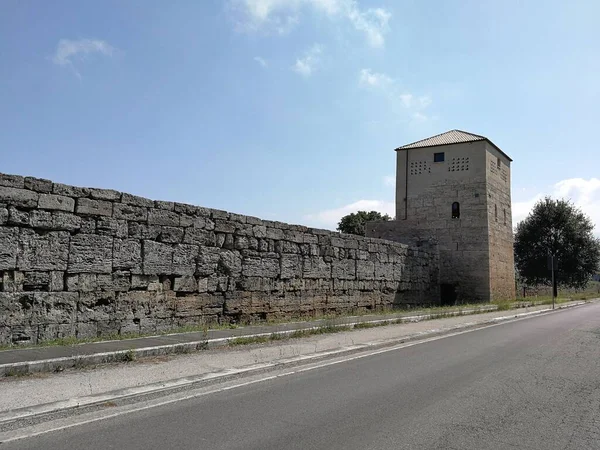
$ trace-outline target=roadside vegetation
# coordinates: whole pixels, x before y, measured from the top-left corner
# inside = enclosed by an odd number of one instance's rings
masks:
[[[245,337],[235,338],[229,341],[229,346],[235,346],[262,343],[277,340],[310,336],[320,334],[333,333],[355,329],[364,329],[396,324],[405,323],[415,316],[425,316],[418,320],[429,320],[475,314],[480,314],[495,311],[501,311],[552,304],[552,295],[542,295],[516,299],[512,301],[494,301],[487,303],[464,304],[453,306],[437,306],[413,308],[391,308],[369,311],[362,310],[336,315],[327,314],[315,316],[303,316],[266,320],[256,320],[248,319],[236,324],[219,324],[215,323],[191,325],[158,332],[122,334],[114,334],[96,337],[80,338],[68,337],[45,341],[35,344],[0,345],[0,351],[9,349],[54,346],[73,346],[87,343],[134,339],[142,337],[156,336],[185,333],[202,333],[201,339],[207,339],[208,332],[214,330],[240,329],[253,326],[274,326],[294,322],[308,322],[317,321],[315,327],[295,331],[291,333],[285,334],[275,332],[270,335],[249,338]],[[565,291],[563,296],[556,298],[556,304],[563,303],[574,300],[585,300],[600,298],[600,283],[594,282],[589,285],[587,290]],[[352,326],[347,326],[340,323],[351,317],[358,317],[364,319]],[[368,320],[368,316],[390,316],[390,318],[373,321]]]

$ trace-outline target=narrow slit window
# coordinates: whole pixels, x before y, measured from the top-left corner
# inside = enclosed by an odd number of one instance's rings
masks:
[[[444,152],[440,152],[438,153],[434,153],[434,162],[444,162],[445,160],[445,156]]]
[[[507,218],[506,209],[503,210],[504,218],[504,225],[508,224],[507,223]]]
[[[501,159],[499,158],[497,158],[497,168],[500,169],[501,167]]]
[[[459,202],[455,202],[453,203],[452,204],[452,219],[456,219],[460,218],[460,206]]]
[[[494,206],[495,208],[495,220],[497,223],[498,219],[498,211],[496,203]]]

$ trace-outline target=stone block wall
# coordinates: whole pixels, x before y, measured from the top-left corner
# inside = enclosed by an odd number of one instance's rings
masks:
[[[214,322],[228,322],[251,318],[264,319],[370,310],[401,303],[412,304],[436,303],[438,289],[438,264],[436,252],[431,249],[270,221],[218,210],[171,202],[151,200],[113,190],[75,187],[35,178],[0,174],[0,343],[23,342],[33,343],[67,336],[92,337],[116,334],[161,332],[183,326]]]

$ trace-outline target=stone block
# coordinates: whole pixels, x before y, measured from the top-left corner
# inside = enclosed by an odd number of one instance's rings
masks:
[[[27,291],[45,291],[49,290],[50,276],[49,272],[32,271],[30,272],[24,272],[23,275],[22,286],[22,290]]]
[[[70,245],[68,271],[71,273],[83,272],[84,273],[108,273],[112,272],[113,246],[113,238],[108,236],[78,234],[72,237]]]
[[[280,272],[280,264],[279,259],[273,258],[249,257],[244,257],[242,264],[242,275],[248,277],[268,277],[273,278],[278,276]]]
[[[10,187],[15,188],[24,188],[25,186],[24,181],[24,177],[15,175],[4,174],[0,173],[0,186]]]
[[[24,273],[19,271],[7,271],[2,274],[2,288],[3,292],[19,292],[23,291],[24,283]]]
[[[145,208],[154,208],[154,201],[146,198],[126,193],[122,193],[121,199],[121,203],[128,205],[140,207]]]
[[[236,235],[238,236],[253,237],[253,226],[249,224],[243,223],[238,223],[236,222],[235,236]]]
[[[131,274],[131,289],[138,290],[143,289],[143,290],[147,289],[152,284],[159,284],[159,279],[157,275],[149,275]]]
[[[0,207],[0,225],[3,225],[7,223],[9,214],[7,208],[3,207]]]
[[[389,263],[374,262],[375,276],[375,280],[394,280],[394,265]]]
[[[209,231],[193,227],[189,227],[185,229],[183,242],[189,244],[194,244],[204,246],[215,246],[216,240],[214,231]]]
[[[100,235],[108,236],[112,236],[120,238],[126,238],[128,235],[128,226],[127,221],[123,220],[119,220],[114,218],[108,217],[99,217],[96,223],[96,233]]]
[[[215,227],[214,231],[220,233],[224,233],[231,234],[235,233],[236,227],[236,223],[228,220],[218,219],[214,219]]]
[[[113,202],[118,202],[121,198],[121,193],[115,190],[109,189],[89,188],[89,196],[93,199],[101,200],[105,200]]]
[[[36,208],[38,204],[39,194],[29,190],[10,187],[2,186],[0,184],[0,203],[5,203],[13,206],[25,208]]]
[[[20,236],[20,247],[17,260],[17,264],[20,270],[28,271],[43,270],[66,270],[69,257],[69,233],[62,231],[55,231],[39,233],[30,229],[22,229]]]
[[[80,217],[81,223],[81,227],[80,229],[81,233],[88,234],[94,234],[96,230],[96,222],[95,218],[91,217],[82,217],[81,219]],[[61,213],[56,213],[57,216]]]
[[[174,211],[178,213],[185,214],[191,216],[203,216],[210,217],[210,211],[206,208],[193,205],[175,202],[174,205]]]
[[[162,274],[169,275],[173,273],[173,255],[174,251],[173,247],[169,245],[148,240],[144,240],[142,248],[143,260],[142,265],[143,273],[147,275]]]
[[[34,300],[33,293],[29,292],[19,292],[15,293],[11,292],[0,292],[0,326],[16,326],[28,324],[33,315],[34,307]]]
[[[59,291],[63,291],[65,287],[64,284],[65,272],[59,271],[50,271],[49,274],[49,291],[54,292]]]
[[[182,243],[184,236],[184,229],[179,227],[166,226],[162,226],[160,232],[158,236],[158,241],[166,243]]]
[[[280,241],[276,241],[275,244],[275,251],[278,253],[282,253],[299,254],[300,252],[300,248],[298,244],[291,242],[282,240]]]
[[[278,228],[267,227],[266,230],[266,238],[268,239],[279,240],[284,239],[284,235],[283,230],[282,230]]]
[[[129,271],[116,271],[111,274],[112,279],[110,289],[116,292],[125,292],[129,291],[131,287],[131,283],[130,281],[131,275]]]
[[[197,262],[199,255],[199,248],[197,245],[183,244],[179,244],[174,247],[173,258],[173,269],[172,273],[176,275],[193,275],[196,271]]]
[[[24,182],[24,188],[35,191],[39,193],[51,193],[53,188],[53,182],[49,180],[31,177],[25,177]]]
[[[267,238],[267,230],[266,226],[262,225],[254,225],[253,228],[253,236],[259,239],[262,239]]]
[[[196,274],[203,277],[209,276],[215,274],[220,260],[220,252],[221,252],[218,248],[210,247],[203,247],[199,247],[199,251],[196,270]]]
[[[334,260],[332,263],[332,278],[336,279],[351,280],[355,279],[356,275],[356,265],[355,260],[349,259],[343,259],[341,260]]]
[[[285,254],[281,256],[281,271],[280,278],[283,279],[299,278],[302,277],[303,269],[302,259],[299,255]]]
[[[327,279],[331,279],[331,264],[326,262],[322,257],[314,256],[303,256],[303,278],[314,279],[318,278]]]
[[[75,200],[70,197],[59,195],[42,193],[39,197],[39,201],[38,206],[40,209],[55,210],[63,211],[68,212],[74,212],[75,206]]]
[[[174,285],[173,290],[177,292],[198,292],[198,281],[193,276],[187,275],[180,277],[176,277],[174,281]]]
[[[210,208],[212,209],[209,209],[210,213],[210,217],[214,220],[216,219],[220,219],[227,220],[229,217],[229,213],[226,211],[214,209]]]
[[[301,231],[293,230],[284,230],[284,239],[287,241],[293,242],[294,243],[299,244],[303,243],[304,239],[304,235]]]
[[[121,203],[115,203],[114,206],[113,217],[117,219],[121,219],[129,221],[143,222],[147,221],[148,215],[148,208],[142,207]]]
[[[29,216],[30,221],[29,224],[32,228],[36,228],[41,229],[50,230],[54,228],[53,225],[52,213],[49,211],[32,210]]]
[[[168,201],[155,200],[154,203],[154,208],[169,211],[174,211],[174,202]]]
[[[8,209],[9,215],[8,220],[8,224],[11,225],[24,226],[28,226],[30,221],[30,213],[26,211],[22,211],[18,209],[13,206],[9,206]]]
[[[133,239],[115,239],[113,246],[113,269],[120,270],[128,270],[134,273],[141,273],[142,255],[141,250],[142,246],[140,241]]]
[[[174,226],[180,226],[179,214],[169,210],[157,209],[153,208],[148,210],[148,223],[151,225]]]
[[[107,201],[90,199],[86,198],[77,198],[76,209],[77,214],[97,216],[112,216],[113,212],[113,204]]]
[[[219,259],[217,272],[224,275],[236,277],[240,275],[242,271],[242,258],[239,252],[234,251],[230,250],[222,250],[219,254]]]
[[[55,230],[76,231],[81,230],[82,232],[86,231],[82,228],[82,218],[73,214],[69,213],[61,212],[52,212],[52,228]]]
[[[68,196],[71,197],[89,197],[89,188],[84,188],[67,185],[58,183],[54,183],[52,192],[55,194]]]
[[[356,260],[356,278],[360,280],[373,280],[375,275],[375,265],[372,261],[364,260]]]

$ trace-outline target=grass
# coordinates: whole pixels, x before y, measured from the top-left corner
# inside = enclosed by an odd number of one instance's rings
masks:
[[[255,344],[264,343],[269,341],[271,337],[269,336],[250,336],[248,337],[241,337],[232,339],[228,343],[229,346],[237,346]]]

